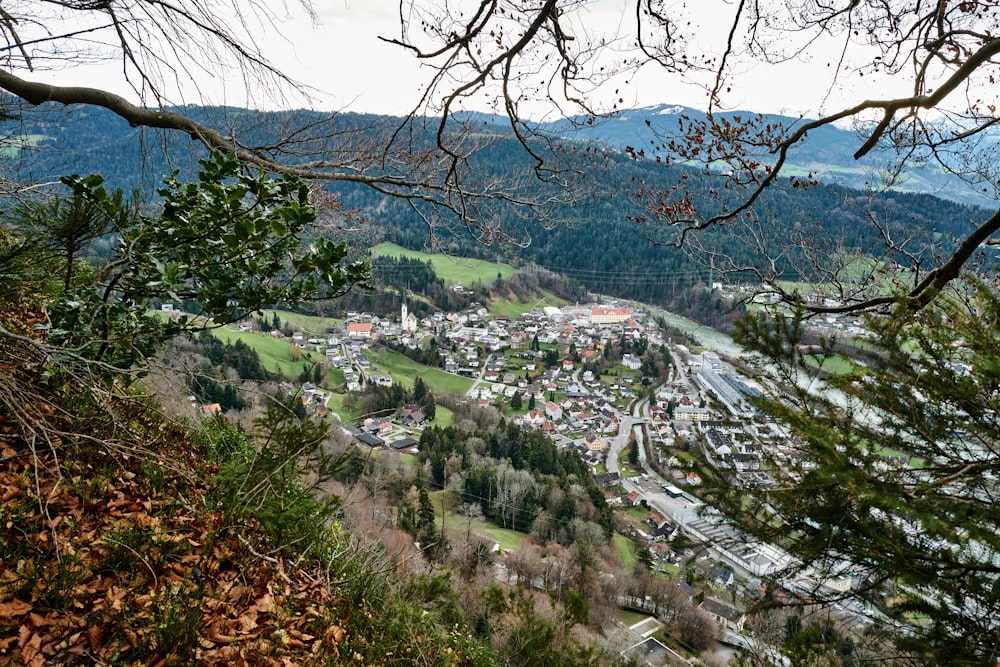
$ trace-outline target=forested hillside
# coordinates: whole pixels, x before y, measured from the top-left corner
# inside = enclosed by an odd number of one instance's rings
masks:
[[[414,200],[390,198],[366,186],[344,183],[330,185],[345,212],[351,212],[353,225],[335,225],[332,233],[340,237],[361,233],[361,246],[380,238],[414,249],[430,247],[464,255],[495,257],[499,252],[512,262],[531,262],[571,277],[594,291],[666,305],[703,319],[728,318],[721,303],[693,288],[713,280],[751,278],[751,273],[732,270],[757,266],[770,240],[829,236],[845,254],[862,254],[879,241],[875,235],[914,235],[925,250],[891,259],[905,266],[951,248],[982,214],[980,210],[924,194],[886,193],[873,202],[868,193],[834,185],[801,181],[768,188],[746,215],[756,230],[758,247],[734,236],[728,226],[704,231],[698,238],[704,252],[689,253],[672,245],[676,238],[649,210],[654,196],[669,200],[668,183],[683,180],[703,216],[721,213],[734,207],[740,194],[729,189],[722,178],[630,158],[626,153],[570,142],[561,149],[568,163],[587,172],[570,204],[550,207],[543,217],[524,216],[524,210],[498,209],[497,227],[517,230],[524,246],[486,247],[462,232],[461,222],[441,218]],[[43,112],[27,112],[6,126],[11,155],[25,157],[7,165],[18,177],[46,183],[66,173],[102,173],[110,186],[136,189],[148,198],[160,176],[174,168],[187,173],[200,153],[181,135],[160,139],[150,131],[135,129],[108,112],[73,107],[60,111],[43,107]],[[555,186],[526,177],[532,167],[518,143],[487,123],[479,140],[484,147],[471,158],[481,177],[543,191]],[[262,113],[236,109],[186,108],[186,112],[221,127],[238,127],[265,142],[309,112]],[[340,122],[354,129],[365,126],[373,144],[401,122],[391,117],[345,114]],[[796,255],[794,248],[786,257],[782,279],[810,278],[804,267],[816,264]]]

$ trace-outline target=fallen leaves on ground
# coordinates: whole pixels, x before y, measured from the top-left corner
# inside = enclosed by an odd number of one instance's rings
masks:
[[[4,447],[0,476],[2,538],[0,542],[0,663],[32,665],[111,663],[155,665],[161,664],[308,665],[335,659],[347,631],[330,616],[333,601],[327,587],[283,560],[258,557],[244,543],[252,540],[254,525],[229,525],[219,513],[205,509],[205,484],[175,477],[152,489],[134,474],[121,471],[122,460],[94,450],[85,460],[58,460],[53,452],[28,456]]]

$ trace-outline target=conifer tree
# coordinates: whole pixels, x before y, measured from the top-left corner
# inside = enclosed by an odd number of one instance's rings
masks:
[[[770,379],[770,390],[756,405],[788,427],[794,439],[784,446],[799,449],[798,462],[767,461],[773,484],[766,488],[748,489],[727,470],[703,466],[702,473],[710,492],[707,499],[756,537],[784,546],[798,561],[774,585],[814,583],[811,595],[823,598],[822,581],[836,576],[850,576],[854,595],[866,596],[897,624],[894,640],[900,655],[922,664],[976,664],[984,664],[995,655],[1000,603],[1000,516],[996,502],[1000,477],[1000,293],[995,285],[967,282],[915,312],[912,300],[902,300],[890,316],[867,315],[871,351],[852,363],[850,373],[829,376],[819,392],[800,347],[806,332],[806,312],[800,308],[789,315],[751,314],[739,325],[737,339],[754,352],[754,361]],[[834,351],[834,341],[824,341],[819,362]]]

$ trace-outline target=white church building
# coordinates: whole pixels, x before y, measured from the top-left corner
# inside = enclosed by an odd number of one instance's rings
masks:
[[[416,316],[408,311],[408,307],[404,300],[404,302],[401,307],[401,328],[404,333],[415,333],[417,329],[417,320]]]

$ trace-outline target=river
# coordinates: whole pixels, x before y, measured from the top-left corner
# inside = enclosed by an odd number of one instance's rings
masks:
[[[671,312],[645,304],[637,303],[635,304],[651,314],[661,318],[669,325],[685,332],[693,337],[699,345],[706,347],[723,355],[731,357],[738,357],[743,355],[743,349],[733,341],[731,337],[712,328]]]

